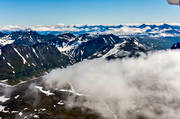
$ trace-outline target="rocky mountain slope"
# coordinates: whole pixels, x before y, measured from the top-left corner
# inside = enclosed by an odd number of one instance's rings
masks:
[[[74,60],[67,56],[59,52],[56,47],[43,43],[39,43],[31,46],[19,45],[21,44],[15,44],[7,45],[1,48],[2,55],[1,53],[0,58],[0,79],[15,79],[24,76],[30,76],[37,72],[42,71],[46,71],[46,70],[58,67],[65,67],[69,65],[73,64]]]
[[[67,108],[68,104],[69,106],[68,99],[70,97],[74,97],[74,102],[85,103],[85,98],[84,96],[72,91],[71,87],[70,86],[66,86],[65,88],[57,90],[58,89],[50,89],[46,88],[41,79],[37,79],[32,81],[31,81],[15,86],[8,86],[4,84],[0,86],[0,118],[3,119],[78,119],[104,119],[100,114],[91,109],[90,109],[83,107],[75,106],[77,107],[71,107]],[[9,93],[5,93],[8,89]]]
[[[0,71],[0,79],[15,79],[17,78],[31,75],[37,72],[46,71],[53,68],[62,67],[62,68],[80,61],[87,59],[99,58],[101,57],[110,59],[115,58],[119,58],[137,56],[142,53],[147,53],[148,49],[145,45],[141,44],[137,38],[121,38],[118,36],[111,34],[104,35],[96,34],[97,35],[84,34],[77,36],[70,33],[60,34],[56,36],[51,34],[45,35],[38,34],[37,32],[29,30],[24,31],[19,31],[13,32],[9,34],[6,34],[0,38],[0,46],[1,44],[0,53],[0,60],[1,64]]]
[[[173,49],[180,49],[180,43],[177,43],[173,44],[174,45],[170,48]]]

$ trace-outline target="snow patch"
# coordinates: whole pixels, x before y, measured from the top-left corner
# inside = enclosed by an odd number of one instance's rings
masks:
[[[59,105],[64,105],[64,102],[62,100],[57,103]]]
[[[23,62],[23,64],[26,64],[27,62],[25,58],[20,54],[16,48],[14,48],[15,52],[22,58]]]
[[[40,90],[40,92],[41,92],[47,95],[47,96],[51,96],[55,94],[53,93],[51,93],[49,89],[48,91],[43,90],[43,87],[37,86],[34,87]]]
[[[39,58],[39,57],[36,52],[34,48],[32,48],[33,51],[37,58]]]
[[[37,66],[33,63],[32,64],[33,66]]]
[[[21,112],[20,111],[18,115],[21,116],[24,114]]]
[[[8,44],[12,44],[14,41],[15,40],[11,40],[10,36],[8,35],[6,36],[5,36],[1,38],[0,39],[0,45],[4,46]]]
[[[38,119],[40,117],[37,115],[35,115],[32,117]]]
[[[57,49],[61,52],[69,51],[75,47],[73,46],[66,46],[64,47],[57,47]]]
[[[115,53],[119,52],[119,48],[123,46],[126,42],[125,40],[124,42],[123,42],[119,44],[115,44],[114,48],[113,48],[102,57],[105,58],[112,55],[117,54]]]
[[[5,108],[5,106],[0,105],[0,112],[3,112]]]
[[[8,62],[7,61],[8,66],[9,66],[13,69],[15,68]]]
[[[27,53],[26,58],[29,58],[29,55]]]
[[[74,94],[78,96],[82,96],[83,94],[78,93],[72,90],[62,89],[58,90],[61,92],[66,92]]]
[[[4,96],[0,96],[0,102],[4,103],[5,102],[9,100],[11,98],[7,98]]]
[[[13,98],[17,99],[19,99],[17,98],[21,95],[18,95]]]

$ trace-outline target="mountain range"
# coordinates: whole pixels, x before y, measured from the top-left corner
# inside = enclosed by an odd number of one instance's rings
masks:
[[[34,31],[18,31],[8,34],[4,34],[0,39],[0,60],[1,64],[0,71],[0,79],[15,79],[19,77],[28,75],[32,74],[40,70],[48,71],[47,70],[59,67],[65,67],[81,61],[85,59],[90,59],[103,57],[108,59],[115,58],[121,58],[129,56],[129,57],[134,56],[138,56],[140,52],[144,53],[149,50],[147,47],[140,43],[137,38],[121,38],[115,35],[111,34],[101,35],[97,34],[97,35],[84,34],[77,36],[70,33],[66,33],[60,34],[56,36],[51,34],[46,35],[42,35]]]
[[[85,60],[90,60],[100,58],[110,60],[126,58],[135,58],[158,50],[179,49],[180,47],[180,26],[176,25],[170,25],[166,24],[160,25],[147,25],[143,24],[138,26],[122,26],[124,25],[112,26],[97,25],[71,26],[41,26],[31,27],[31,29],[25,29],[17,27],[15,28],[11,27],[10,29],[1,28],[0,37],[0,119],[74,119],[106,119],[99,113],[89,108],[76,106],[71,108],[67,108],[69,97],[73,97],[73,102],[80,103],[86,103],[89,97],[76,92],[70,84],[66,85],[61,89],[56,89],[48,88],[44,82],[41,76],[55,68],[59,68],[63,69],[70,66]],[[132,115],[132,119],[148,119],[142,115]],[[61,30],[64,29],[64,31],[58,31],[57,29]],[[124,33],[120,32],[123,30]]]
[[[26,30],[31,29],[31,30],[39,32],[41,34],[52,34],[57,35],[61,33],[70,33],[78,35],[87,33],[94,34],[111,34],[111,33],[115,35],[124,36],[130,35],[139,36],[158,37],[169,37],[180,36],[180,24],[149,24],[131,25],[65,25],[61,24],[59,25],[45,25],[27,26],[10,26],[12,25],[2,27],[1,26],[0,31],[7,32],[7,33],[10,32],[15,31]]]
[[[47,71],[54,68],[62,67],[66,67],[73,64],[81,61],[85,59],[104,58],[108,59],[112,59],[128,57],[137,57],[141,55],[150,51],[159,50],[163,50],[170,49],[175,43],[180,42],[180,37],[178,36],[179,26],[173,26],[165,24],[159,26],[155,25],[146,25],[145,24],[138,26],[129,26],[129,29],[145,29],[148,27],[149,29],[158,31],[157,29],[162,30],[166,33],[177,34],[172,37],[166,35],[166,37],[153,37],[150,35],[146,36],[141,34],[131,35],[122,35],[115,33],[107,33],[108,30],[113,28],[118,30],[126,26],[119,25],[121,26],[105,26],[101,25],[97,26],[82,26],[77,28],[82,29],[86,29],[84,28],[92,29],[97,27],[101,29],[107,29],[102,33],[92,33],[88,31],[80,35],[81,32],[73,34],[71,33],[60,33],[56,35],[52,31],[47,34],[43,31],[33,31],[30,29],[15,31],[4,32],[0,32],[0,60],[1,64],[0,71],[0,79],[17,79],[22,76],[24,77],[28,77],[35,74],[40,74],[36,72]],[[170,29],[175,32],[170,32]],[[71,27],[77,27],[76,25]]]

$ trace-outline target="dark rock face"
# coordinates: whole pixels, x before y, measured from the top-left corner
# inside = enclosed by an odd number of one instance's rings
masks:
[[[27,31],[18,31],[10,33],[8,36],[10,40],[14,40],[14,44],[28,45],[28,46],[32,45],[31,46],[36,44],[39,43],[46,43],[53,44],[61,46],[63,42],[67,42],[67,38],[68,40],[67,36],[69,35],[63,35],[61,36],[63,37],[59,38],[56,36],[51,34],[45,35],[41,35],[34,31],[29,30]]]
[[[0,38],[6,36],[4,35],[8,35],[7,34],[0,32]]]
[[[7,45],[0,50],[2,50],[2,54],[0,57],[0,79],[13,79],[22,76],[26,76],[34,74],[32,73],[38,70],[45,70],[58,67],[65,67],[69,65],[73,64],[74,61],[67,56],[59,52],[56,47],[48,44],[42,43],[38,43],[38,44],[31,46],[26,46],[17,44]]]
[[[98,56],[94,54],[99,53],[101,56],[108,52],[112,47],[113,49],[114,44],[118,43],[119,42],[123,42],[123,40],[118,37],[114,35],[104,35],[92,36],[87,35],[89,34],[84,34],[78,37],[73,41],[68,44],[70,46],[74,46],[74,48],[73,48],[67,52],[65,52],[69,55],[73,56],[76,60],[77,61],[82,61],[84,59],[90,58],[90,59],[94,58],[98,58]]]
[[[49,34],[47,35],[41,35],[34,31],[28,30],[26,31],[18,31],[7,34],[0,33],[3,39],[2,43],[9,40],[14,41],[12,44],[2,45],[0,49],[0,80],[5,79],[15,79],[22,76],[29,76],[34,75],[35,72],[42,72],[50,69],[59,67],[60,68],[67,67],[65,66],[71,65],[75,62],[73,58],[63,54],[58,50],[56,46],[61,47],[63,43],[67,43],[68,41],[67,39],[70,37],[76,37],[71,34],[62,34],[61,38],[58,38],[57,36]]]
[[[15,32],[12,32],[10,35],[11,40],[15,40],[14,43],[16,44],[31,45],[41,42],[45,42],[44,41],[43,37],[36,32],[34,31],[19,31]]]
[[[180,43],[176,43],[170,48],[173,49],[180,49]]]
[[[62,39],[60,38],[66,39],[70,39],[75,38],[77,37],[73,34],[69,33],[65,33],[58,35],[58,39],[59,38]]]
[[[114,48],[116,51],[117,52],[112,53],[107,56],[107,59],[114,59],[118,58],[131,57],[139,57],[141,53],[145,53],[144,54],[149,50],[147,48],[140,43],[139,43],[138,39],[134,38],[130,39],[126,39],[126,41],[125,41]]]
[[[76,61],[81,61],[84,59],[90,59],[102,57],[111,59],[110,58],[111,57],[107,57],[108,52],[112,51],[111,50],[116,48],[117,51],[125,51],[130,53],[132,57],[133,55],[134,57],[133,53],[138,52],[143,52],[143,53],[147,52],[147,48],[141,44],[140,44],[138,40],[134,38],[119,38],[119,37],[112,34],[102,35],[98,35],[92,36],[88,34],[83,34],[78,37],[73,41],[72,41],[67,44],[67,48],[68,46],[73,47],[69,50],[64,52],[67,54],[74,57]],[[117,48],[118,43],[123,45],[119,45],[119,48]],[[116,58],[121,58],[117,56]],[[113,55],[117,55],[115,54],[110,54]],[[123,56],[126,57],[127,57],[127,55]]]
[[[44,36],[43,35],[44,42],[45,42],[52,45],[62,47],[63,43],[67,43],[68,42],[68,38],[65,37],[67,36],[58,37],[54,35],[49,34]]]

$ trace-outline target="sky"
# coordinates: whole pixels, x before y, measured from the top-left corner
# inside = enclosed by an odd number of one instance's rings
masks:
[[[64,24],[68,25],[73,24],[131,24],[152,23],[180,23],[180,7],[167,4],[166,0],[0,0],[0,26],[11,25],[45,25]]]

